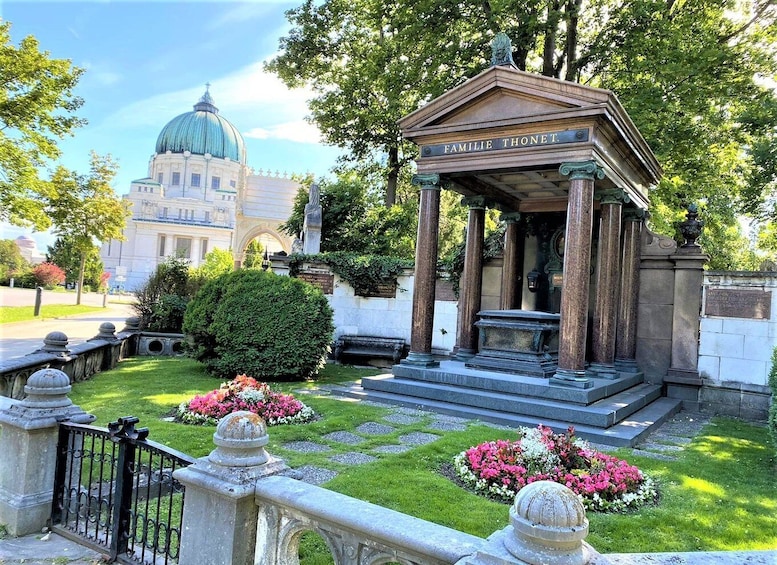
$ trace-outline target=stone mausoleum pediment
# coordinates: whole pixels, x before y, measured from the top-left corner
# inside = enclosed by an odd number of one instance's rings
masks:
[[[636,207],[647,209],[648,191],[659,181],[661,169],[647,144],[613,93],[609,91],[520,71],[510,66],[494,66],[402,119],[399,124],[404,136],[419,145],[418,173],[441,173],[454,184],[450,187],[465,196],[486,196],[506,209],[524,212],[565,210],[569,188],[568,178],[558,172],[563,162],[595,161],[604,171],[605,177],[598,186],[603,189],[618,188],[625,190]]]

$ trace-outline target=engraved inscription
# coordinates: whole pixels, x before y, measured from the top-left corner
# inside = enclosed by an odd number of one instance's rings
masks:
[[[561,144],[569,143],[586,142],[589,138],[589,131],[585,129],[570,130],[510,136],[487,139],[469,139],[459,140],[449,143],[423,146],[421,150],[421,157],[429,157],[455,155],[466,153],[475,153]]]
[[[323,273],[317,273],[303,272],[298,274],[298,278],[307,282],[319,288],[325,294],[330,295],[333,293],[334,281],[334,275]]]
[[[771,291],[739,289],[708,289],[706,298],[705,315],[710,316],[756,319],[770,319],[771,313]]]

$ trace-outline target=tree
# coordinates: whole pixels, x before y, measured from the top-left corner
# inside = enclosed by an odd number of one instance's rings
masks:
[[[45,262],[38,265],[33,269],[32,274],[36,284],[37,285],[45,288],[50,289],[57,285],[65,282],[65,272],[58,266],[52,263]]]
[[[701,240],[711,250],[722,246],[712,235],[728,233],[738,213],[753,213],[753,208],[774,209],[777,139],[774,91],[759,85],[757,77],[773,77],[777,68],[775,45],[775,2],[677,2],[673,0],[597,0],[584,5],[580,0],[515,0],[474,2],[438,0],[386,4],[375,0],[309,0],[286,14],[292,30],[280,40],[281,53],[267,65],[289,86],[309,85],[318,95],[310,103],[311,119],[319,128],[326,142],[348,149],[351,161],[385,159],[386,203],[390,204],[403,169],[414,159],[416,148],[402,142],[396,120],[486,68],[489,42],[497,31],[504,31],[513,40],[513,58],[518,68],[614,90],[666,169],[666,178],[653,193],[652,227],[671,236],[687,205],[697,200],[709,224],[720,224]],[[719,258],[721,265],[735,261],[730,255]]]
[[[61,166],[57,168],[50,180],[50,195],[47,206],[47,212],[51,219],[56,233],[71,244],[74,252],[80,256],[80,262],[78,280],[77,304],[80,304],[86,260],[89,250],[94,247],[95,241],[102,242],[112,239],[124,240],[123,230],[126,224],[126,218],[131,215],[128,203],[117,197],[110,184],[116,173],[117,167],[110,156],[101,157],[92,151],[90,171],[89,175],[80,175]]]
[[[56,264],[66,272],[66,281],[75,283],[79,280],[81,261],[81,254],[76,244],[67,237],[58,237],[53,245],[48,247],[47,254],[47,261]],[[95,290],[100,288],[104,267],[103,263],[100,257],[100,252],[97,246],[93,245],[87,250],[84,271],[83,283]]]
[[[192,277],[202,280],[202,284],[223,274],[231,272],[234,268],[234,259],[231,252],[226,249],[215,248],[206,254],[203,262],[200,266],[193,270]]]
[[[764,217],[773,214],[777,179],[777,98],[774,90],[759,83],[758,76],[774,76],[777,66],[774,45],[777,10],[773,3],[743,3],[753,12],[736,12],[725,2],[658,2],[654,0],[634,0],[613,14],[586,54],[585,64],[589,72],[588,83],[614,90],[662,164],[666,176],[652,193],[652,227],[663,234],[675,234],[675,224],[683,218],[687,204],[698,203],[706,226],[700,242],[705,249],[714,250],[710,267],[720,269],[745,266],[736,240],[742,238],[736,216],[743,214]]]
[[[261,268],[262,266],[264,249],[261,243],[258,239],[254,239],[247,245],[245,252],[245,259],[242,266],[245,268]]]
[[[19,274],[24,270],[29,268],[28,264],[15,241],[10,239],[0,240],[0,281],[7,282],[10,278]]]
[[[44,204],[49,194],[50,185],[38,176],[40,169],[60,155],[56,140],[72,134],[73,130],[87,122],[73,114],[83,103],[82,99],[74,95],[73,91],[84,70],[73,66],[70,60],[51,59],[48,52],[39,52],[38,41],[32,36],[25,37],[17,47],[11,44],[10,35],[11,23],[3,22],[0,28],[0,220],[41,230],[48,228],[51,223],[44,210]]]

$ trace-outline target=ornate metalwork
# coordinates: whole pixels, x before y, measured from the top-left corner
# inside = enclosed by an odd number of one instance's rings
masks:
[[[697,219],[698,215],[698,208],[696,204],[690,204],[687,209],[686,220],[682,222],[678,225],[680,231],[684,239],[683,248],[700,247],[695,241],[700,237],[704,226],[704,222]]]

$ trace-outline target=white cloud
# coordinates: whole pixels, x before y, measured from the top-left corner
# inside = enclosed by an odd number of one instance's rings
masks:
[[[245,138],[265,139],[276,139],[287,140],[302,143],[307,143],[316,144],[321,143],[320,133],[315,126],[303,120],[277,124],[268,128],[257,127],[242,133]]]

